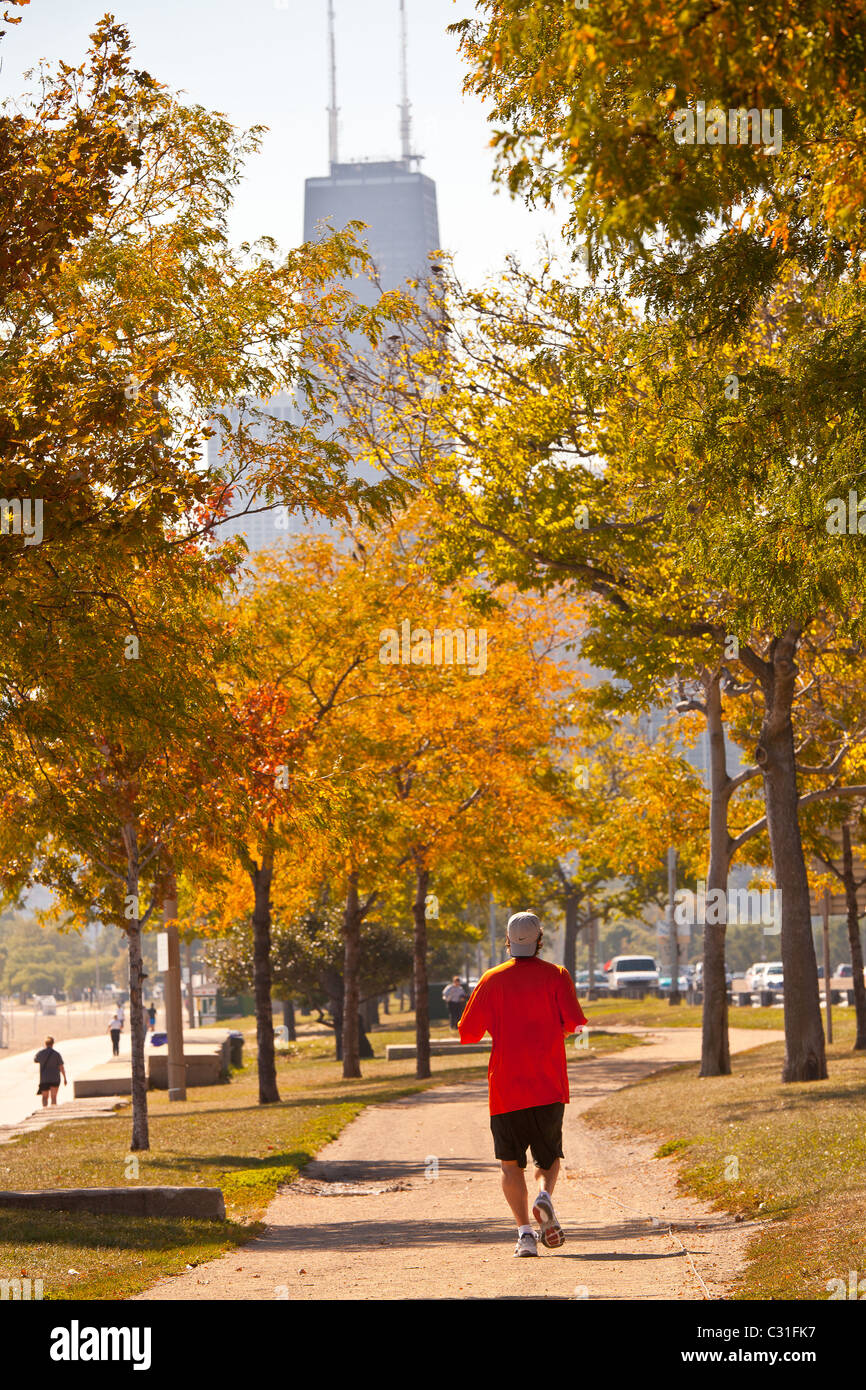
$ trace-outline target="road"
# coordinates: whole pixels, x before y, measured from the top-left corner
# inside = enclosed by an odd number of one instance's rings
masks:
[[[38,1069],[33,1061],[34,1050],[0,1059],[0,1125],[17,1124],[41,1106],[41,1099],[36,1093],[38,1082]],[[58,1096],[58,1109],[62,1107],[64,1099],[72,1100],[74,1079],[98,1064],[112,1059],[111,1038],[104,1033],[82,1038],[70,1039],[57,1043],[57,1049],[63,1057],[69,1084],[66,1088],[61,1084]],[[131,1056],[128,1031],[120,1037],[120,1058]]]

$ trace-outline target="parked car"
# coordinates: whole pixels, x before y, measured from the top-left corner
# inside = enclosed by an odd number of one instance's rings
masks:
[[[853,978],[853,966],[849,963],[842,963],[837,966],[834,975],[839,978]]]
[[[702,990],[703,986],[703,962],[699,961],[693,968],[693,973],[692,977],[695,990]],[[730,989],[733,979],[732,973],[726,966],[725,973],[726,986]]]
[[[593,988],[596,993],[608,994],[610,990],[608,977],[603,971],[595,971]],[[586,993],[589,986],[589,973],[587,969],[576,973],[575,984],[578,993]]]
[[[666,974],[660,975],[658,988],[661,994],[670,992],[671,984],[671,976],[669,970]],[[680,993],[686,993],[689,986],[689,977],[681,973],[678,977],[678,986]]]
[[[762,986],[762,981],[765,975],[770,971],[777,971],[782,972],[782,961],[776,961],[774,962],[763,962],[757,963],[750,967],[746,974],[746,979],[753,991],[759,990]]]
[[[772,992],[774,999],[783,994],[784,986],[784,982],[783,971],[780,964],[777,969],[775,965],[767,970],[761,978],[759,989],[763,991],[768,991]]]
[[[615,957],[605,965],[605,970],[611,995],[630,990],[642,990],[647,993],[657,990],[659,985],[659,971],[655,959],[649,956],[624,955]]]
[[[40,1013],[52,1015],[57,1014],[57,1000],[55,996],[51,995],[47,995],[39,998]]]

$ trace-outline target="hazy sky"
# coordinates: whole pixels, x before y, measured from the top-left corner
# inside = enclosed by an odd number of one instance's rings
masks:
[[[23,72],[41,57],[80,62],[93,25],[108,8],[128,28],[135,45],[134,63],[174,89],[183,88],[189,99],[225,113],[237,125],[265,124],[270,130],[237,195],[232,231],[237,241],[269,233],[286,247],[301,238],[304,177],[327,174],[327,0],[117,0],[112,8],[105,0],[31,0],[19,26],[9,28],[0,48],[3,58],[0,86],[5,97],[24,90]],[[416,149],[425,156],[421,168],[437,182],[441,239],[455,255],[463,279],[476,280],[497,269],[508,250],[530,259],[542,234],[556,234],[553,218],[528,208],[493,187],[490,133],[480,102],[462,94],[463,68],[446,25],[473,12],[473,0],[408,0],[410,85]],[[340,159],[398,156],[398,0],[336,0]]]

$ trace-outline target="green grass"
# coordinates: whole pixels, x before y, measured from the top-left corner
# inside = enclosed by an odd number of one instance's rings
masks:
[[[608,1033],[602,1030],[593,1028],[590,1032],[588,1048],[584,1049],[575,1047],[574,1042],[570,1041],[567,1046],[567,1054],[569,1062],[589,1055],[615,1053],[642,1044],[644,1039],[638,1036],[625,1033]]]
[[[665,1000],[648,996],[644,999],[618,999],[598,1000],[588,1003],[583,999],[582,1006],[591,1024],[603,1026],[615,1024],[642,1027],[701,1027],[702,1005],[671,1005]],[[729,1007],[729,1026],[756,1029],[783,1029],[783,1007],[767,1008]],[[834,1018],[844,1016],[845,1012],[853,1014],[853,1010],[834,1010]]]
[[[853,1020],[834,1020],[839,1036],[828,1052],[828,1081],[783,1085],[780,1080],[784,1047],[775,1042],[733,1058],[733,1076],[699,1080],[696,1065],[683,1065],[616,1092],[585,1114],[588,1123],[651,1136],[659,1141],[656,1157],[677,1153],[680,1183],[685,1190],[724,1210],[769,1223],[749,1243],[749,1264],[735,1291],[736,1299],[828,1299],[827,1280],[841,1278],[847,1286],[849,1269],[866,1275],[866,1129],[862,1123],[866,1092],[866,1054],[852,1054]]]

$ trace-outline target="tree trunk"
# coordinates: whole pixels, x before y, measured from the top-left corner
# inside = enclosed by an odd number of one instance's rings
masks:
[[[710,849],[707,876],[707,898],[714,889],[724,892],[726,904],[731,850],[731,839],[728,828],[728,811],[730,799],[730,779],[727,772],[725,743],[719,675],[713,675],[705,687],[706,723],[710,746]],[[703,922],[703,988],[701,1077],[729,1075],[731,1071],[728,1026],[728,1004],[725,971],[726,911],[720,923]]]
[[[335,1056],[337,1061],[342,1061],[342,1037],[344,984],[342,976],[337,971],[327,968],[318,971],[318,981],[322,992],[326,996],[334,1030],[335,1044]]]
[[[365,1028],[363,1018],[359,1012],[358,1021],[358,1051],[360,1059],[370,1059],[374,1057],[374,1052]]]
[[[360,937],[361,913],[358,892],[358,871],[352,871],[348,878],[346,903],[343,920],[344,956],[344,985],[342,1031],[342,1075],[344,1079],[361,1078],[359,1038],[360,962]]]
[[[273,855],[267,852],[262,857],[260,865],[253,867],[250,874],[254,890],[253,935],[254,957],[254,991],[257,1038],[257,1064],[259,1088],[259,1104],[279,1103],[280,1099],[277,1083],[271,994],[272,990],[271,959],[271,918],[270,899],[273,871]]]
[[[284,1000],[282,1005],[283,1011],[283,1023],[288,1032],[288,1037],[289,1041],[296,1041],[296,1029],[294,1005],[292,1000]]]
[[[810,892],[799,827],[795,745],[791,713],[797,668],[794,659],[799,634],[791,630],[773,641],[772,666],[763,679],[765,711],[756,758],[763,772],[768,831],[777,889],[781,892],[782,912],[781,951],[784,975],[784,1012],[786,1055],[782,1077],[783,1083],[825,1079],[827,1075],[825,1045],[820,1011],[817,966],[812,933]]]
[[[576,973],[576,947],[578,931],[578,896],[573,893],[568,893],[565,899],[565,920],[563,964],[573,981]]]
[[[131,915],[125,919],[125,930],[127,935],[129,967],[132,1112],[133,1123],[130,1152],[149,1150],[149,1137],[145,1056],[145,1031],[143,1011],[143,960],[142,956],[139,899],[139,855],[135,820],[129,820],[121,827],[127,858],[127,905]]]
[[[431,1076],[430,1053],[429,999],[427,973],[427,937],[426,908],[430,871],[416,859],[416,892],[413,904],[414,934],[414,989],[416,1004],[416,1077],[424,1080]]]
[[[843,869],[847,914],[847,924],[851,958],[856,1019],[856,1037],[853,1050],[866,1050],[866,985],[863,972],[863,954],[860,933],[856,883],[854,874],[850,827],[846,821],[842,826]],[[825,986],[829,990],[829,980]]]

